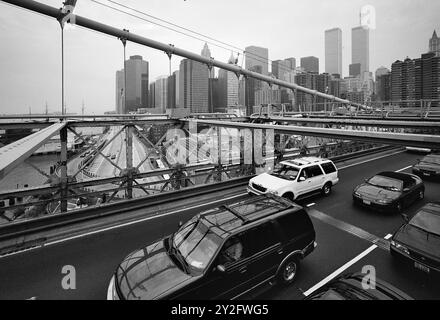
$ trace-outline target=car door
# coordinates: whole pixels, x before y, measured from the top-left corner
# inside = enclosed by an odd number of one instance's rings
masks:
[[[248,240],[251,246],[251,250],[248,264],[247,265],[248,272],[252,275],[249,285],[251,287],[257,286],[275,275],[277,269],[284,255],[280,230],[276,228],[273,221],[269,221],[261,225],[250,230],[247,234]]]
[[[305,176],[306,180],[302,182],[300,182],[302,187],[303,194],[306,193],[310,193],[316,190],[321,189],[325,179],[325,177],[320,166],[316,165],[314,165],[303,169],[305,173]]]
[[[221,274],[218,280],[218,285],[221,289],[219,294],[215,299],[230,299],[238,295],[242,292],[246,290],[253,276],[248,267],[250,259],[250,255],[252,252],[248,237],[246,237],[246,231],[240,234],[229,238],[224,244],[215,261],[214,266],[222,266],[219,268],[224,268],[224,271],[219,271]],[[231,246],[237,245],[237,243],[241,244],[241,254],[234,256],[231,255],[231,251],[237,254],[237,250],[231,250]]]

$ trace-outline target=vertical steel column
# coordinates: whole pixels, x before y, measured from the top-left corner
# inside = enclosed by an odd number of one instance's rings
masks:
[[[218,164],[217,173],[218,181],[221,181],[222,179],[222,171],[221,173],[222,167],[222,148],[221,141],[222,143],[221,134],[222,131],[220,126],[218,126],[217,129],[217,134],[218,152]]]
[[[68,136],[67,131],[67,127],[63,127],[60,131],[61,149],[60,159],[61,163],[60,169],[61,175],[61,212],[66,212],[67,210],[67,203],[68,187],[67,164],[67,138]]]
[[[133,144],[132,135],[133,129],[132,125],[127,125],[125,132],[126,138],[125,137],[126,147],[126,161],[127,183],[127,188],[126,190],[127,198],[131,199],[133,196],[132,192],[133,184]]]

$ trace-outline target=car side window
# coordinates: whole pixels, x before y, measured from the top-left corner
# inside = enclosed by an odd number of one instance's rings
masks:
[[[409,189],[413,188],[416,184],[416,180],[412,178],[409,180],[404,182],[403,188],[406,189],[404,188],[409,188]]]
[[[244,258],[243,251],[243,242],[240,236],[233,236],[226,241],[219,255],[219,264],[224,265],[226,266],[234,263]]]
[[[306,181],[309,177],[308,174],[306,170],[308,168],[302,169],[298,179],[299,182],[299,179],[303,177]]]
[[[322,163],[321,166],[325,173],[328,174],[336,172],[337,170],[335,166],[332,162],[325,162],[327,163]]]
[[[317,165],[316,165],[306,168],[309,178],[315,177],[323,175],[322,169]]]

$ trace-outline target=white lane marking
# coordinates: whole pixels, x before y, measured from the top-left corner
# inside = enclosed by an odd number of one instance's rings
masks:
[[[307,205],[307,207],[311,207],[315,205],[317,203],[311,203]]]
[[[403,168],[396,171],[394,171],[398,173],[404,171],[410,168],[412,168],[412,166],[408,166],[408,167]]]
[[[332,280],[344,271],[362,259],[377,248],[379,247],[377,245],[373,245],[360,254],[342,266],[328,276],[312,287],[303,293],[305,296],[309,296],[312,293],[326,284]],[[387,240],[392,237],[392,234],[388,234],[388,235],[383,238]]]
[[[387,157],[388,157],[405,152],[406,151],[402,150],[393,153],[381,156],[375,158],[369,159],[356,163],[355,163],[345,166],[338,168],[338,170],[342,170],[348,168],[362,164],[377,160]]]
[[[6,257],[37,249],[61,243],[72,240],[77,239],[111,230],[120,228],[140,223],[146,221],[167,216],[181,212],[194,209],[213,204],[224,202],[226,200],[230,200],[241,197],[248,194],[246,192],[226,198],[222,198],[222,199],[204,203],[197,205],[176,210],[153,216],[148,217],[133,221],[120,224],[113,226],[100,229],[77,235],[46,243],[40,246],[26,249],[21,251],[14,252],[5,254],[0,256],[0,259]]]

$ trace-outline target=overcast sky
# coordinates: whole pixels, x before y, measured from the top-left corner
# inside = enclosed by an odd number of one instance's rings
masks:
[[[314,55],[320,58],[320,71],[324,73],[324,30],[338,26],[343,31],[343,72],[346,77],[351,59],[351,28],[359,25],[359,13],[362,6],[371,5],[376,9],[376,30],[371,32],[371,72],[382,66],[391,67],[391,63],[398,59],[415,58],[428,51],[428,42],[435,28],[440,35],[440,0],[314,0],[215,0],[114,0],[142,11],[204,34],[240,48],[250,45],[256,45],[269,48],[269,59],[274,60],[295,57],[298,61],[300,57]],[[50,112],[61,110],[61,76],[60,29],[57,21],[0,2],[0,113],[28,113],[30,107],[33,113],[44,113],[46,101]],[[99,114],[115,109],[115,71],[123,67],[123,53],[122,44],[114,38],[81,28],[76,27],[65,31],[66,103],[68,112],[80,112],[83,100],[87,114]],[[75,13],[116,27],[128,29],[134,33],[195,52],[200,53],[204,43],[139,19],[104,7],[90,0],[78,0]],[[163,53],[152,49],[129,43],[127,47],[127,56],[138,54],[150,63],[150,83],[159,76],[169,74],[168,57]],[[213,58],[227,62],[231,52],[209,44]],[[57,7],[61,7],[62,0],[41,0],[41,2]],[[172,71],[178,69],[180,57],[172,57]],[[117,6],[104,0],[96,0],[110,5]]]

